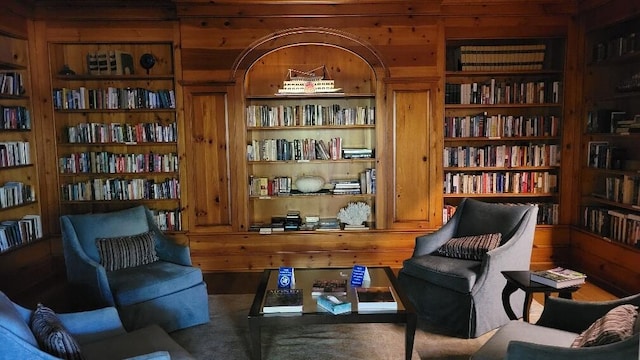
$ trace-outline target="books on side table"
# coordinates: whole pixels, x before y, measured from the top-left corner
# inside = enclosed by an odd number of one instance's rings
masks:
[[[263,313],[281,313],[302,312],[303,308],[303,294],[302,289],[269,289],[266,291],[263,309]]]
[[[586,275],[582,273],[572,270],[560,267],[558,267],[551,269],[531,272],[531,281],[537,282],[554,288],[559,289],[584,284],[586,279]]]
[[[390,287],[370,287],[366,288],[362,287],[360,288],[356,288],[356,296],[358,304],[358,311],[377,311],[398,310],[397,301]]]
[[[345,296],[339,296],[328,294],[318,295],[317,302],[318,306],[322,308],[335,315],[351,312],[352,308],[351,304]]]

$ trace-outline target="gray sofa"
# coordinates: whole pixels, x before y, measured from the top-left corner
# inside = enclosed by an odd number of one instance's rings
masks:
[[[611,301],[599,302],[584,302],[552,297],[547,298],[540,318],[536,324],[513,320],[498,330],[470,359],[475,360],[515,359],[522,360],[536,359],[555,360],[567,360],[571,359],[580,360],[640,360],[640,346],[639,341],[640,319],[636,319],[634,334],[631,338],[611,344],[598,346],[579,348],[569,348],[576,337],[590,326],[594,321],[603,316],[610,310],[622,304],[632,304],[640,307],[640,294]]]
[[[80,346],[81,353],[85,360],[142,359],[194,359],[187,351],[178,344],[162,329],[156,325],[152,325],[130,332],[126,332],[114,307],[107,307],[102,309],[73,313],[57,314],[59,319]],[[30,359],[41,359],[52,360],[57,358],[40,349],[35,337],[31,331],[29,325],[32,311],[13,303],[4,293],[0,292],[0,360]]]

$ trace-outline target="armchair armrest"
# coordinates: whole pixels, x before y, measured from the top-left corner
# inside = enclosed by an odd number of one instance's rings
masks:
[[[65,239],[63,245],[65,260],[68,264],[72,264],[73,271],[67,270],[67,276],[70,282],[75,285],[80,285],[90,289],[90,294],[99,294],[99,299],[94,299],[106,306],[114,306],[115,302],[109,286],[106,271],[101,265],[86,255],[79,242],[74,228],[69,219],[63,216],[61,219],[62,235]]]
[[[545,300],[545,305],[541,316],[536,325],[559,329],[576,333],[580,333],[588,328],[594,321],[603,316],[610,310],[622,304],[633,304],[640,307],[640,293],[627,297],[609,301],[590,302],[550,297]]]
[[[519,341],[511,341],[507,348],[507,353],[505,359],[530,360],[544,359],[553,360],[609,360],[614,357],[617,359],[637,359],[639,346],[639,337],[637,333],[630,339],[611,344],[599,346],[580,348],[567,348],[530,343]]]
[[[189,247],[178,244],[165,235],[159,228],[154,220],[152,212],[149,209],[145,208],[149,228],[154,234],[156,241],[156,250],[159,257],[162,260],[186,266],[191,266],[192,264]]]
[[[94,341],[126,333],[117,311],[114,307],[106,307],[101,309],[72,313],[63,313],[57,314],[62,323],[67,329],[77,340],[80,344],[93,342]]]

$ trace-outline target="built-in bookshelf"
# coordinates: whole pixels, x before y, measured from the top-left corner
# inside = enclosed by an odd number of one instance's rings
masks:
[[[559,38],[529,39],[456,40],[447,42],[447,62],[445,92],[445,117],[443,123],[444,144],[443,163],[443,194],[444,200],[443,221],[447,221],[462,198],[473,197],[492,202],[523,203],[536,203],[540,207],[538,223],[552,225],[558,222],[562,133],[564,40]]]
[[[585,105],[582,167],[583,171],[581,211],[580,225],[589,232],[604,240],[613,242],[631,248],[640,249],[640,158],[637,150],[640,139],[640,34],[640,20],[634,19],[606,28],[592,31],[587,35],[586,52],[587,70],[585,74]]]
[[[50,43],[50,61],[52,65],[51,94],[56,126],[59,194],[61,214],[68,214],[109,211],[144,204],[154,212],[161,229],[168,231],[182,231],[176,99],[172,43]]]
[[[371,69],[362,61],[343,51],[321,47],[323,53],[328,51],[340,53],[338,58],[323,56],[328,63],[320,65],[317,69],[325,69],[317,75],[332,83],[328,89],[295,93],[282,91],[284,78],[293,71],[310,69],[291,69],[299,65],[282,63],[277,56],[268,56],[247,75],[245,102],[246,151],[248,215],[252,230],[275,225],[288,214],[297,213],[302,222],[323,219],[335,219],[340,209],[352,202],[364,202],[374,209],[376,196],[376,98]],[[303,178],[321,182],[321,187],[307,192],[299,182]],[[292,54],[303,53],[308,45],[288,49]],[[343,68],[340,73],[328,74],[326,69]],[[259,67],[263,65],[271,77],[267,79]],[[371,214],[368,220],[372,222],[376,215]],[[302,225],[302,229],[314,229]]]
[[[25,247],[43,238],[43,232],[40,217],[41,212],[38,200],[38,173],[34,163],[36,151],[33,129],[34,125],[31,97],[29,65],[27,40],[19,36],[3,33],[0,37],[4,50],[0,54],[0,126],[0,253],[4,253]]]

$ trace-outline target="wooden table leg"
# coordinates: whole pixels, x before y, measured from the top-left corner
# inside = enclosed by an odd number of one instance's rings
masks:
[[[518,287],[510,282],[507,282],[502,292],[502,301],[504,309],[508,316],[510,320],[517,320],[517,318],[511,306],[510,301],[510,297],[518,288]]]

